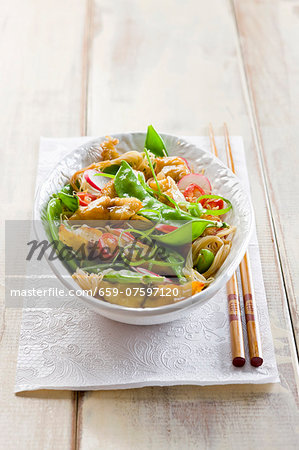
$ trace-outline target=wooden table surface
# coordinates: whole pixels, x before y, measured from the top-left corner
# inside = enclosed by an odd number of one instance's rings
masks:
[[[272,330],[281,384],[202,387],[178,387],[89,392],[45,391],[15,396],[13,392],[21,312],[4,308],[4,287],[1,281],[2,303],[0,326],[0,447],[7,449],[160,449],[169,448],[232,449],[237,448],[296,449],[299,441],[298,385],[299,306],[299,207],[298,203],[299,181],[299,0],[294,0],[44,0],[0,0],[0,127],[2,220],[31,218],[40,135],[55,137],[110,134],[115,132],[145,130],[148,123],[154,123],[158,130],[179,135],[207,134],[207,125],[211,120],[218,135],[225,120],[228,124],[230,132],[244,137]],[[1,273],[4,269],[3,230],[1,226]]]

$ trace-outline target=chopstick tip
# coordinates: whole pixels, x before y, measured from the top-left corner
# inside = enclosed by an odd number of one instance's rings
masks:
[[[255,367],[258,367],[262,365],[263,363],[263,358],[259,357],[252,357],[251,360],[251,365]]]
[[[241,357],[235,357],[232,362],[235,367],[240,367],[244,366],[245,362],[245,358]]]

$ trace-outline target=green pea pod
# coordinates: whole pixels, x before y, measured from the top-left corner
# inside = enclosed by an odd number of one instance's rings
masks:
[[[48,220],[51,235],[54,240],[58,240],[59,239],[58,234],[58,229],[60,222],[60,217],[62,213],[62,207],[61,202],[59,198],[51,198],[48,204],[47,209],[47,222]]]
[[[185,223],[176,230],[165,235],[154,235],[153,238],[169,245],[182,245],[195,239],[203,233],[207,226],[216,226],[221,227],[223,223],[214,221],[206,220],[194,217],[190,214],[178,208],[173,208],[166,205],[158,200],[148,192],[143,184],[126,161],[122,161],[121,166],[115,177],[114,184],[115,189],[119,197],[134,197],[143,202],[143,208],[137,213],[154,222],[158,222],[178,226],[178,221]]]
[[[63,193],[69,195],[73,195],[74,190],[73,189],[71,185],[69,184],[65,185],[59,192],[59,193]]]
[[[104,270],[111,268],[111,263],[112,262],[95,264],[95,262],[86,260],[82,262],[81,269],[87,272],[92,273],[98,273],[103,271]],[[118,263],[114,262],[113,264],[113,268],[116,269],[126,269],[126,266],[122,263]]]
[[[175,209],[166,205],[158,200],[148,192],[144,186],[140,181],[129,164],[123,160],[121,166],[114,179],[114,185],[116,192],[119,197],[134,197],[143,202],[143,208],[137,213],[151,220],[156,221],[163,218],[163,222],[168,223],[182,220],[189,221],[195,219],[189,214],[179,209]]]
[[[112,165],[107,167],[102,170],[102,172],[107,174],[116,175],[117,172],[120,166],[116,164],[114,164]]]
[[[49,229],[51,236],[54,241],[56,246],[56,251],[58,255],[62,251],[66,248],[64,244],[60,242],[59,237],[59,231],[60,219],[62,212],[62,207],[61,200],[56,197],[51,198],[47,206],[47,220],[49,225]],[[75,272],[78,265],[78,261],[72,257],[67,260],[62,259],[63,263],[69,268]]]
[[[73,189],[70,184],[68,184],[58,192],[58,196],[66,207],[71,211],[73,212],[77,210],[79,206],[79,200],[77,196],[73,195]]]
[[[152,125],[148,125],[147,133],[145,143],[145,148],[152,152],[155,156],[161,157],[168,156],[168,153],[166,149],[165,144],[162,138],[157,132]]]
[[[141,184],[130,165],[126,161],[122,161],[120,168],[117,173],[114,180],[114,185],[116,192],[119,197],[133,197],[137,198],[142,201],[146,199],[148,200],[149,195],[146,190]]]
[[[167,245],[175,245],[179,246],[180,245],[189,244],[203,233],[207,227],[215,226],[219,226],[220,222],[216,222],[207,220],[199,219],[201,220],[194,220],[191,222],[186,223],[178,228],[178,229],[166,234],[162,235],[151,235],[152,238],[161,243]]]
[[[155,282],[163,283],[165,281],[165,277],[148,274],[144,274],[127,270],[121,270],[117,271],[112,269],[110,271],[104,274],[103,279],[108,281],[122,283],[143,283],[145,284]]]

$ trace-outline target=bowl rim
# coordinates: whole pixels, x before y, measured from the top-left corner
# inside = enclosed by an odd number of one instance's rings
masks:
[[[99,309],[113,312],[122,312],[139,317],[147,317],[168,314],[178,310],[191,308],[193,306],[203,304],[214,296],[229,280],[241,262],[244,256],[254,229],[254,212],[251,197],[240,183],[240,179],[217,157],[212,153],[207,152],[196,144],[191,143],[184,138],[171,134],[161,133],[162,139],[178,139],[180,143],[192,145],[203,152],[208,154],[215,162],[229,173],[230,177],[234,178],[240,185],[242,191],[247,200],[249,216],[249,231],[243,240],[242,244],[239,248],[238,253],[222,275],[214,280],[207,288],[200,292],[177,302],[166,305],[154,307],[142,308],[129,307],[111,303],[97,299],[87,294],[74,296],[83,301],[87,301],[92,306],[100,313]],[[86,150],[86,146],[91,146],[106,139],[106,136],[102,136],[93,138],[70,151],[49,171],[44,180],[37,188],[34,203],[34,230],[37,237],[41,240],[40,229],[35,223],[41,220],[39,207],[41,191],[48,178],[57,170],[57,168],[63,161],[68,159],[74,152]],[[46,251],[46,258],[49,265],[56,276],[69,290],[74,288],[61,274],[61,269],[70,275],[66,268],[60,260],[54,262],[50,261]],[[109,136],[119,139],[121,136],[130,135],[141,135],[145,136],[146,132],[127,132],[123,133],[116,133]],[[57,266],[61,267],[59,271]],[[45,231],[43,225],[43,233]]]

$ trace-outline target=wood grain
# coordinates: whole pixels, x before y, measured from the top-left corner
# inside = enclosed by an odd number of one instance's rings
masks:
[[[215,0],[209,2],[190,0],[183,2],[160,1],[115,0],[112,4],[107,0],[95,1],[88,96],[87,134],[99,135],[122,131],[145,130],[147,123],[154,123],[159,130],[175,134],[207,134],[207,125],[211,120],[217,125],[227,121],[231,134],[242,134],[244,138],[260,243],[264,277],[276,353],[282,384],[275,386],[253,386],[150,388],[138,390],[84,393],[79,412],[81,419],[78,432],[80,448],[192,448],[252,448],[257,445],[266,448],[296,448],[299,434],[297,361],[289,312],[273,239],[258,151],[248,89],[243,76],[243,63],[239,49],[239,40],[233,15],[229,3]]]
[[[299,32],[299,1],[286,1],[278,0],[271,2],[267,1],[235,0],[234,4],[247,80],[250,90],[250,100],[257,132],[257,138],[261,153],[262,162],[267,183],[267,187],[275,232],[278,243],[279,255],[294,329],[299,349],[299,267],[298,263],[299,247],[299,229],[297,225],[298,217],[297,205],[299,186],[299,178],[297,174],[297,170],[299,163],[298,144],[299,140],[299,54],[298,50]]]
[[[34,1],[9,0],[1,2],[0,29],[1,94],[0,145],[0,163],[7,168],[1,174],[2,203],[6,218],[29,218],[32,210],[39,135],[62,136],[85,134],[99,135],[122,131],[145,130],[147,123],[154,123],[159,130],[179,135],[207,134],[207,124],[212,120],[215,125],[227,122],[231,133],[244,135],[267,296],[281,385],[205,387],[149,388],[136,390],[81,393],[77,396],[70,392],[39,392],[14,396],[13,392],[21,311],[1,310],[0,335],[0,368],[1,448],[41,449],[64,448],[100,449],[197,448],[225,449],[262,447],[266,449],[297,448],[299,435],[298,368],[292,329],[284,287],[285,282],[294,326],[298,329],[295,303],[299,280],[296,259],[298,248],[296,197],[299,179],[295,176],[298,108],[298,1],[235,0],[236,22],[230,3],[219,0],[187,0],[183,2],[148,0],[96,0]],[[274,215],[269,215],[264,186],[265,181]],[[273,242],[277,239],[284,279]],[[2,238],[0,268],[4,272]],[[14,188],[11,190],[11,167],[14,175]],[[1,282],[1,301],[4,297],[4,288]],[[281,158],[282,150],[289,158]],[[272,236],[272,222],[276,232]]]
[[[35,176],[40,135],[57,136],[78,135],[80,131],[83,26],[85,14],[85,4],[78,0],[67,0],[62,3],[56,0],[51,2],[30,0],[11,0],[6,2],[1,2],[0,27],[0,78],[1,90],[0,103],[1,115],[0,126],[2,211],[7,219],[25,219],[31,217],[35,185]],[[14,387],[21,311],[8,308],[4,312],[4,290],[3,286],[4,258],[3,244],[4,218],[2,213],[1,219],[1,289],[0,358],[0,416],[1,430],[0,447],[7,449],[66,449],[74,445],[76,418],[74,396],[72,392],[40,392],[14,396]]]
[[[296,448],[296,433],[298,437],[298,421],[294,413],[287,417],[285,408],[280,406],[288,401],[290,413],[295,407],[293,401],[282,386],[256,386],[244,385],[237,386],[150,388],[123,391],[97,392],[85,394],[83,423],[80,449],[89,450],[94,448],[113,449],[175,449],[179,448],[198,449],[223,449],[256,448],[271,449]]]

